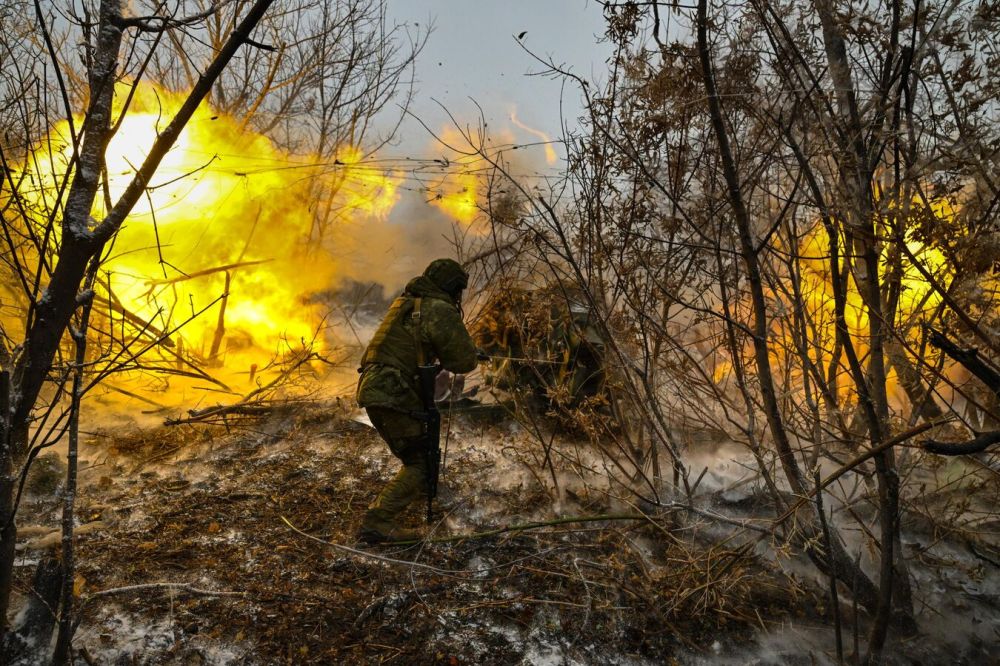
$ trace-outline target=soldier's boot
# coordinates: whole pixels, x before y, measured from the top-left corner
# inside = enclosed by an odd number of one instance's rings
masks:
[[[414,501],[424,495],[426,482],[422,465],[404,465],[395,476],[385,487],[369,508],[364,517],[357,537],[367,543],[383,543],[420,540],[420,532],[403,528],[397,524],[398,516]]]

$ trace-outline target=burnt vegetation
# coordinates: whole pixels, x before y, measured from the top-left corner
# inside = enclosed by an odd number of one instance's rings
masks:
[[[787,626],[802,627],[801,645],[771,647],[773,659],[877,664],[991,659],[1000,636],[1000,332],[998,130],[1000,8],[994,2],[801,0],[718,3],[602,2],[609,70],[596,82],[527,51],[541,69],[581,97],[584,111],[557,141],[568,159],[555,177],[524,176],[517,148],[492,142],[486,127],[457,122],[442,142],[451,156],[420,168],[477,183],[478,220],[455,225],[452,248],[473,275],[464,316],[491,361],[443,401],[445,469],[437,519],[422,542],[362,550],[353,538],[372,491],[391,474],[391,458],[372,430],[353,419],[350,367],[390,295],[379,285],[343,277],[295,295],[297,308],[324,308],[297,337],[273,337],[234,322],[276,244],[302,263],[343,240],[343,226],[393,182],[362,161],[389,143],[413,91],[413,70],[426,34],[391,24],[383,2],[90,2],[49,3],[0,0],[0,278],[0,659],[7,663],[505,663],[545,661],[636,663],[752,653]],[[268,184],[211,265],[178,266],[157,222],[161,187],[211,171],[219,154],[178,177],[156,175],[187,124],[220,119],[284,156],[309,155],[308,176]],[[147,78],[166,102],[142,162],[113,174],[108,147],[143,96]],[[136,206],[149,202],[153,261],[139,300],[123,294],[115,277]],[[99,411],[113,396],[165,424],[154,428],[102,426]],[[301,222],[290,240],[258,233],[280,214]],[[302,213],[274,204],[283,188],[312,203]],[[179,412],[166,398],[181,385],[198,395]],[[243,350],[266,348],[265,362],[243,363]],[[185,326],[211,320],[198,342]],[[185,289],[212,280],[197,302]],[[253,184],[251,167],[230,174]]]
[[[128,437],[104,435],[93,440],[96,447],[117,446],[113,466],[94,470],[93,489],[79,504],[80,515],[102,525],[79,536],[82,629],[76,640],[82,654],[129,655],[129,645],[114,637],[136,618],[174,617],[171,625],[154,626],[144,644],[161,646],[140,659],[165,663],[203,658],[223,651],[262,663],[403,660],[415,663],[510,663],[526,656],[532,633],[543,648],[535,648],[538,658],[567,649],[600,661],[612,650],[648,658],[712,641],[716,627],[726,627],[734,637],[748,634],[756,620],[752,609],[771,614],[786,597],[788,580],[774,578],[748,548],[708,538],[679,539],[668,536],[681,517],[612,517],[602,496],[580,497],[581,508],[599,519],[588,521],[538,520],[533,528],[518,528],[547,513],[549,497],[537,489],[488,483],[497,473],[516,474],[492,458],[493,429],[471,420],[453,423],[453,437],[466,443],[451,450],[447,469],[449,514],[461,521],[466,538],[456,538],[439,524],[430,534],[430,543],[374,551],[348,549],[370,497],[364,489],[380,483],[393,471],[380,439],[371,430],[320,405],[281,412],[247,430],[227,434],[222,427],[174,428]],[[183,448],[166,474],[157,474],[160,452]],[[416,526],[423,517],[419,506],[408,518]]]

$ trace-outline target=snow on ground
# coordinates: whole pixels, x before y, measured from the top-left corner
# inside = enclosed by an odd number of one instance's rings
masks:
[[[661,532],[648,525],[616,522],[551,527],[475,540],[362,551],[453,572],[441,575],[336,550],[321,541],[352,546],[363,509],[398,466],[372,430],[330,405],[232,428],[169,428],[140,432],[123,430],[95,438],[84,449],[91,462],[83,473],[79,514],[83,522],[100,519],[101,528],[79,538],[84,593],[164,580],[239,596],[157,592],[113,596],[89,606],[75,643],[98,663],[174,664],[366,663],[392,659],[402,663],[641,664],[739,664],[831,663],[834,642],[825,608],[825,584],[801,558],[776,557],[769,542],[747,532],[728,545],[754,541],[755,549],[736,568],[749,586],[731,588],[730,617],[673,609],[671,602],[687,588],[673,588],[682,557],[698,558],[733,535],[733,527],[698,517],[688,526],[666,514],[659,519],[682,539],[684,551],[670,552]],[[447,451],[436,524],[427,528],[430,537],[466,534],[500,526],[561,517],[633,510],[621,487],[609,484],[600,455],[566,437],[541,443],[514,422],[489,423],[461,417],[446,430]],[[921,637],[894,645],[896,663],[955,657],[958,663],[978,663],[1000,639],[997,571],[960,544],[931,538],[915,529],[904,535],[915,576]],[[726,441],[691,448],[689,464],[695,475],[707,467],[696,497],[698,507],[740,520],[761,516],[753,461],[744,448]],[[25,522],[55,525],[55,505],[34,499],[25,506]],[[735,619],[746,606],[765,620],[766,630]],[[547,444],[552,444],[556,490],[541,463]],[[22,552],[19,570],[26,580],[38,552]],[[423,506],[409,516],[411,526],[422,525]],[[291,532],[284,519],[319,541]],[[851,633],[845,628],[845,648],[851,650]],[[720,568],[705,560],[706,572]]]

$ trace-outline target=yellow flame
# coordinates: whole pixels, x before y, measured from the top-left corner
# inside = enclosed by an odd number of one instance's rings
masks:
[[[829,242],[825,229],[817,223],[814,229],[802,239],[796,252],[804,310],[802,314],[809,322],[809,335],[815,342],[805,350],[812,362],[823,368],[830,360],[829,351],[835,347],[836,333],[834,287],[830,264]],[[896,333],[906,336],[911,344],[917,344],[920,333],[919,322],[935,313],[942,299],[907,257],[890,257],[891,245],[883,244],[879,275],[883,285],[889,277],[891,261],[899,261],[901,290],[895,312]],[[844,320],[858,357],[864,358],[869,350],[869,310],[862,295],[859,282],[863,279],[863,267],[856,258],[852,268],[843,259],[851,250],[842,246],[840,250],[841,270],[850,276],[845,295]],[[801,363],[788,357],[802,353],[793,340],[791,316],[785,319],[777,317],[772,320],[772,354],[776,367],[795,367]],[[906,247],[931,274],[938,274],[946,265],[946,259],[940,251],[909,239]],[[932,213],[940,218],[955,215],[950,203],[942,200],[931,204]],[[841,383],[838,390],[842,398],[854,395],[848,380]],[[776,303],[775,311],[781,310],[787,298],[783,293],[770,293]],[[897,378],[890,372],[887,389],[891,392],[896,388]],[[846,362],[842,355],[840,361],[846,374]]]
[[[545,133],[526,125],[517,119],[516,112],[516,107],[512,107],[510,114],[510,120],[515,126],[539,139],[542,143],[545,154],[547,164],[551,166],[556,164],[558,160],[558,156],[553,146],[552,139]]]
[[[442,160],[443,174],[428,187],[429,198],[427,202],[439,209],[451,218],[466,226],[472,225],[480,216],[482,211],[479,202],[479,193],[482,186],[481,179],[474,169],[477,159],[473,156],[458,155],[446,161]],[[441,131],[441,141],[447,145],[456,146],[463,146],[467,141],[458,130],[452,127],[447,127]]]
[[[128,217],[106,263],[105,288],[131,313],[162,331],[172,329],[203,310],[202,315],[185,324],[175,337],[181,338],[186,349],[207,357],[220,333],[223,341],[218,356],[241,367],[266,363],[273,353],[314,341],[325,313],[323,307],[307,297],[331,287],[337,270],[330,256],[309,242],[317,217],[318,197],[327,198],[340,218],[359,220],[386,215],[398,199],[399,176],[366,166],[360,148],[345,145],[331,164],[312,155],[293,155],[279,149],[267,137],[253,132],[237,119],[219,113],[202,103],[162,162],[147,192]],[[184,96],[145,82],[137,87],[131,106],[106,151],[107,183],[113,203],[125,189],[157,137],[183,102]],[[48,171],[37,174],[42,187],[27,195],[41,203],[43,194],[51,197],[72,155],[67,122],[56,125],[50,137],[59,150]],[[116,90],[116,114],[120,114],[127,87]],[[93,215],[98,221],[106,212],[100,192]],[[44,143],[37,156],[39,162],[46,158]],[[223,302],[225,307],[222,330],[218,325]],[[315,346],[324,348],[321,334]]]
[[[466,173],[459,173],[447,176],[442,183],[432,190],[432,195],[428,202],[443,211],[446,215],[467,226],[473,224],[480,214],[477,191],[480,184],[478,178],[474,175]]]
[[[336,158],[344,172],[342,192],[346,208],[351,211],[364,213],[372,217],[383,219],[388,215],[399,200],[400,196],[398,189],[400,176],[387,177],[382,170],[363,164],[364,154],[359,147],[345,146]]]

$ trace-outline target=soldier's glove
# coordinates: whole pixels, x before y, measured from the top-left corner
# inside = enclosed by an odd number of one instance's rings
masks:
[[[476,357],[478,361],[489,361],[491,357],[481,348],[476,348]]]

